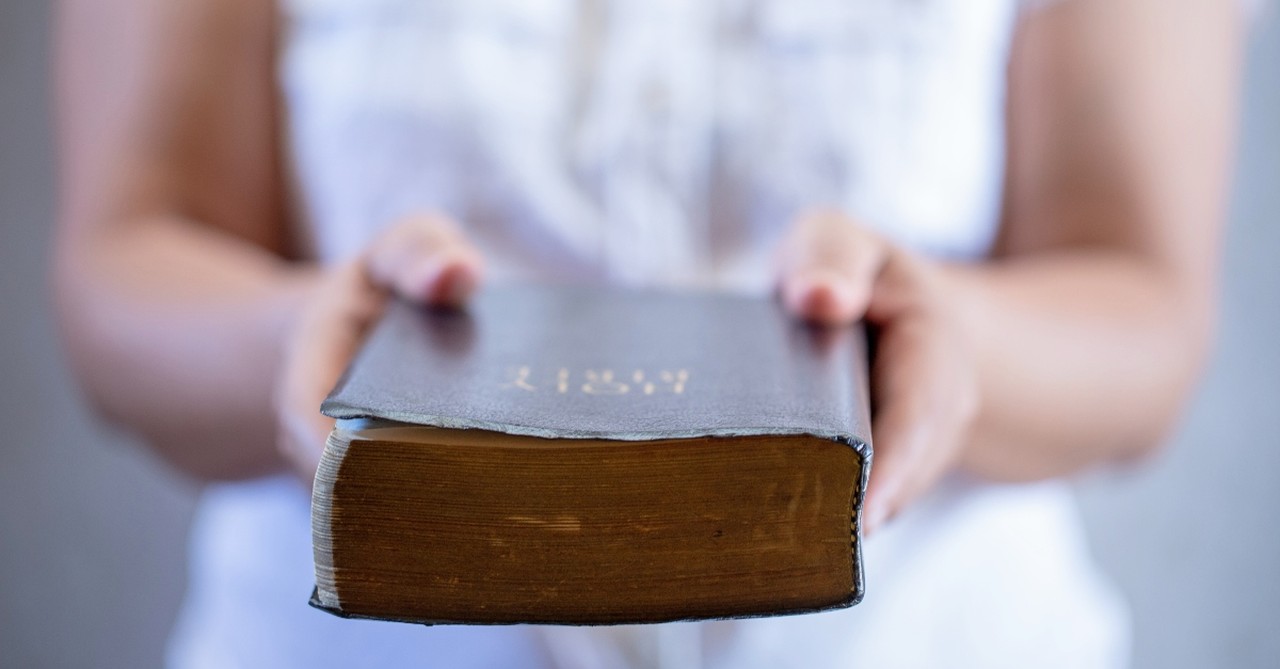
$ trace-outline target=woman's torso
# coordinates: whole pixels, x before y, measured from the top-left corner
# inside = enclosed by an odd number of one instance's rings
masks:
[[[771,281],[770,252],[790,218],[805,206],[838,206],[904,244],[933,255],[979,259],[995,237],[1002,177],[1004,65],[1017,8],[1012,0],[286,0],[281,73],[299,215],[319,257],[331,261],[355,253],[381,226],[414,211],[439,211],[457,217],[486,254],[497,281],[536,277],[763,292]],[[810,616],[643,628],[423,627],[341,620],[306,607],[311,571],[306,492],[285,478],[221,487],[208,492],[193,533],[191,585],[170,658],[178,666],[545,666],[674,665],[694,657],[709,666],[1101,666],[1122,652],[1120,609],[1091,568],[1068,495],[1059,483],[991,488],[952,478],[866,545],[868,598],[852,610]]]

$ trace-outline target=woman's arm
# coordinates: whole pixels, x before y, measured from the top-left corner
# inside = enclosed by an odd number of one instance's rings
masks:
[[[1176,417],[1206,357],[1214,318],[1217,264],[1232,163],[1242,24],[1236,3],[1213,0],[1071,0],[1030,15],[1016,39],[1010,69],[1009,142],[1006,208],[998,261],[978,267],[948,269],[944,300],[955,302],[982,369],[983,407],[962,463],[975,472],[999,479],[1035,479],[1071,472],[1095,462],[1142,455],[1159,446]]]
[[[228,478],[268,472],[280,466],[270,401],[284,333],[312,283],[308,271],[281,259],[288,243],[282,211],[275,104],[272,2],[249,0],[63,0],[58,9],[56,45],[60,179],[60,200],[55,270],[58,313],[74,368],[96,406],[107,416],[131,427],[180,468],[201,477]]]
[[[1203,363],[1212,325],[1217,257],[1232,151],[1241,24],[1233,3],[1214,0],[1065,0],[1029,16],[1018,31],[1010,72],[1008,172],[1005,213],[997,258],[979,265],[948,265],[916,257],[832,212],[802,216],[782,253],[781,292],[792,311],[821,321],[847,321],[864,315],[883,330],[874,376],[876,453],[866,517],[871,527],[900,510],[955,462],[984,477],[1002,480],[1032,480],[1068,474],[1086,466],[1148,453],[1160,444]]]
[[[55,273],[59,317],[74,368],[94,403],[104,415],[137,431],[170,462],[197,478],[242,478],[293,466],[305,477],[312,473],[328,427],[318,405],[342,370],[388,290],[411,299],[442,303],[463,300],[479,279],[480,258],[451,223],[438,217],[412,216],[390,227],[354,262],[331,270],[288,259],[289,242],[282,198],[274,68],[275,3],[269,0],[63,0],[59,8],[57,45],[61,191]]]

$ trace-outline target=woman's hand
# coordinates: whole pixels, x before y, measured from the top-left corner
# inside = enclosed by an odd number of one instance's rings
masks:
[[[949,312],[937,289],[941,274],[924,259],[910,255],[837,211],[811,211],[797,218],[780,249],[778,287],[783,304],[794,316],[833,326],[865,319],[880,331],[872,373],[874,461],[864,513],[864,530],[871,532],[922,494],[957,462],[979,409],[979,387],[975,363],[958,322]]]
[[[412,216],[385,230],[357,259],[328,270],[303,309],[288,340],[276,395],[280,450],[306,482],[312,481],[333,421],[319,413],[319,407],[357,351],[371,325],[375,322],[387,298],[393,295],[430,305],[461,305],[481,282],[483,267],[481,256],[451,220],[437,216]]]

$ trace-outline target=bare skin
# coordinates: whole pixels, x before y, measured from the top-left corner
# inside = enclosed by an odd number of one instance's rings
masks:
[[[1006,202],[997,254],[983,264],[946,264],[894,246],[845,214],[816,208],[798,216],[778,256],[779,297],[797,317],[840,324],[865,317],[883,330],[874,374],[876,459],[866,514],[870,528],[885,522],[956,466],[1001,482],[1038,480],[1153,452],[1174,420],[1203,363],[1212,328],[1218,249],[1233,141],[1241,23],[1232,4],[1211,0],[1070,0],[1033,14],[1020,26],[1011,60]],[[276,27],[273,3],[260,0],[62,0],[59,9],[57,48],[62,184],[55,276],[60,317],[73,364],[91,399],[105,415],[140,432],[163,457],[199,479],[242,478],[289,468],[310,475],[330,425],[316,410],[388,293],[430,303],[462,301],[482,281],[483,261],[451,220],[428,212],[396,223],[353,263],[329,269],[296,257],[283,200],[273,54]]]

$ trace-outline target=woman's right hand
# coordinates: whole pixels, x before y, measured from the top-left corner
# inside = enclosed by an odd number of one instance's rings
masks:
[[[388,297],[395,296],[428,305],[462,305],[480,284],[484,265],[478,250],[466,239],[457,223],[439,215],[417,215],[404,218],[380,234],[356,259],[325,270],[287,340],[275,393],[279,449],[300,477],[310,485],[334,421],[320,414],[319,407],[355,354],[372,324],[376,321]]]

